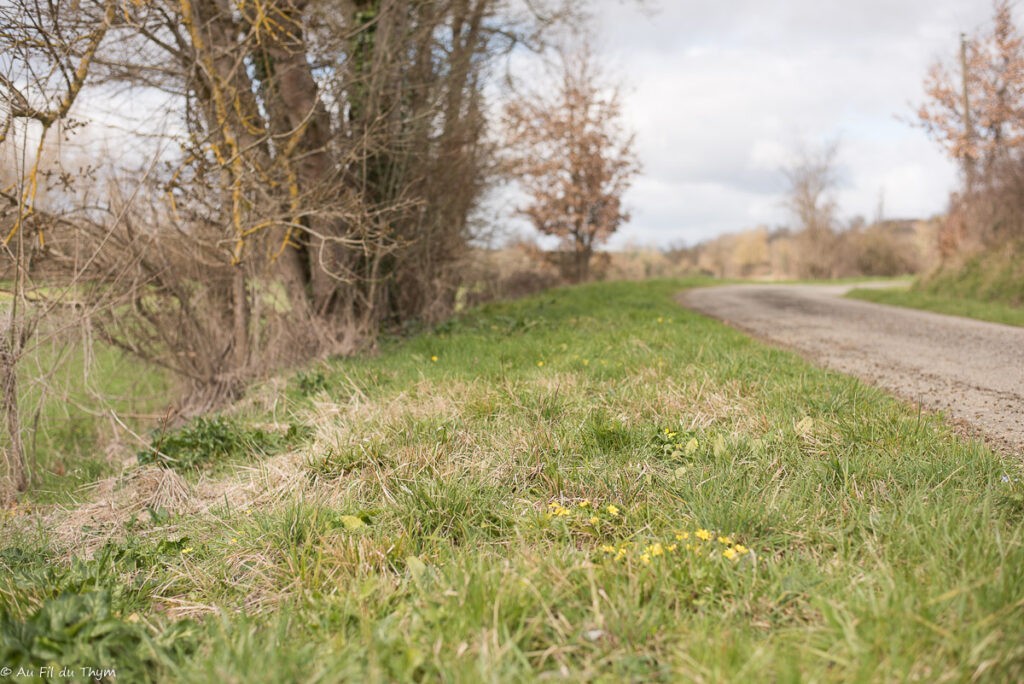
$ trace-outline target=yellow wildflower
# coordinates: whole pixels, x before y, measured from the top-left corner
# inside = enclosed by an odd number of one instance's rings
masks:
[[[737,544],[733,547],[737,554],[743,555],[748,553],[749,549],[741,544]]]
[[[435,356],[431,356],[431,361],[436,363],[439,359],[438,356],[434,355]]]
[[[672,544],[668,546],[666,550],[671,553],[676,551],[677,550],[677,546],[676,544]]]
[[[661,543],[655,543],[654,545],[648,546],[646,550],[652,557],[656,557],[664,555],[664,549]]]
[[[560,504],[556,502],[551,502],[548,506],[549,509],[548,518],[552,516],[561,517],[567,516],[570,514],[569,510]]]
[[[640,560],[646,565],[646,564],[650,564],[651,560],[651,556],[649,554],[645,553],[640,556]]]
[[[538,361],[536,365],[538,366],[536,367],[542,367],[546,364],[545,363],[544,361]]]
[[[578,506],[581,508],[587,508],[591,506],[591,502],[588,500],[584,500],[580,502],[579,501]]]
[[[191,546],[184,548],[181,551],[182,554],[188,554],[192,553],[194,549]]]
[[[699,529],[695,534],[696,537],[704,541],[709,541],[712,537],[711,533],[705,529]]]
[[[597,516],[593,516],[589,518],[589,522],[591,525],[595,525],[595,526],[599,524],[600,520]]]
[[[718,539],[719,542],[724,545],[730,545],[734,542],[733,541],[730,537],[726,536],[719,536]]]
[[[602,545],[601,548],[602,551],[607,554],[613,554],[616,552],[616,548],[611,545]]]
[[[585,366],[589,366],[590,361],[588,360],[590,359],[584,359],[583,358],[582,363]]]
[[[607,506],[606,509],[607,513],[612,516],[618,516],[620,511],[618,507],[612,504]]]
[[[736,558],[738,554],[733,548],[727,548],[722,552],[722,556],[727,559],[732,560]]]
[[[690,538],[690,532],[680,532],[675,534],[676,541],[684,541]]]
[[[622,560],[627,554],[627,550],[624,548],[620,548],[617,553],[615,557],[615,561]]]

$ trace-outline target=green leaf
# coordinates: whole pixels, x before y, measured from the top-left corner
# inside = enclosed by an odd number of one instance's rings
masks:
[[[340,516],[340,519],[345,528],[349,530],[355,530],[366,526],[366,523],[360,517],[349,515]]]

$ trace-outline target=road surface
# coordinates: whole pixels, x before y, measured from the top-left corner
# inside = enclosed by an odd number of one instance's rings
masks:
[[[993,445],[1018,455],[1024,454],[1024,328],[1009,326],[842,298],[852,286],[772,285],[733,285],[690,290],[679,296],[683,305],[719,319],[764,340],[789,347],[827,368],[850,374],[927,408],[940,410],[988,439]]]

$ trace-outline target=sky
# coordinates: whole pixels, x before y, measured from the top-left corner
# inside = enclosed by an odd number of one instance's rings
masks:
[[[650,13],[639,12],[632,0],[596,0],[597,48],[608,71],[624,85],[625,123],[634,130],[644,170],[625,199],[633,218],[611,241],[609,247],[691,245],[715,235],[763,225],[780,226],[790,221],[784,206],[785,179],[781,171],[801,148],[811,150],[838,139],[839,213],[844,221],[859,215],[871,220],[880,212],[886,218],[923,218],[942,212],[958,175],[955,167],[921,129],[912,126],[917,106],[924,100],[922,83],[930,65],[938,60],[952,64],[958,56],[960,32],[975,33],[988,26],[993,7],[985,0],[650,0]]]

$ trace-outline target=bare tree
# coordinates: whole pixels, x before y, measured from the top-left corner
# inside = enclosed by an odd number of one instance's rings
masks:
[[[590,263],[595,247],[606,241],[630,217],[622,205],[622,197],[639,171],[639,163],[633,151],[634,138],[623,129],[621,97],[618,89],[603,82],[595,58],[588,45],[584,44],[579,50],[561,53],[559,86],[552,95],[536,91],[517,98],[506,107],[506,119],[512,151],[511,170],[531,201],[520,211],[540,233],[560,237],[564,250],[572,255],[574,279],[578,282],[588,279]]]
[[[833,194],[837,181],[835,162],[838,151],[838,142],[831,142],[816,150],[802,150],[794,163],[783,170],[789,184],[786,204],[796,221],[797,234],[798,270],[800,277],[813,278],[829,278],[835,275],[834,261],[836,204]]]

